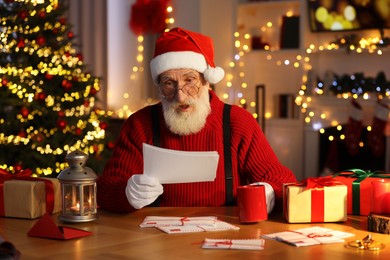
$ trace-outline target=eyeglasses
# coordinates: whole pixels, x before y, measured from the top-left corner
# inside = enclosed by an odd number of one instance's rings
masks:
[[[187,95],[192,96],[196,96],[194,95],[198,94],[200,88],[199,84],[200,80],[197,78],[187,78],[189,79],[185,79],[185,84],[180,88],[178,88],[178,82],[170,79],[160,82],[159,84],[161,91],[163,97],[167,99],[171,99],[175,97],[176,93],[180,90]]]

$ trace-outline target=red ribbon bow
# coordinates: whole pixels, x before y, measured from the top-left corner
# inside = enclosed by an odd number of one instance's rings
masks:
[[[38,181],[42,181],[45,183],[46,201],[46,212],[50,214],[52,214],[54,209],[54,188],[53,183],[49,180],[35,177],[31,177],[32,171],[29,169],[23,170],[17,173],[13,174],[6,171],[2,169],[0,169],[0,216],[5,216],[4,193],[4,182],[11,180],[17,180]]]
[[[318,188],[321,189],[325,187],[334,186],[342,184],[342,183],[336,180],[332,177],[330,176],[326,176],[328,177],[312,177],[302,180],[301,184],[304,186],[306,186],[306,189],[314,189]]]

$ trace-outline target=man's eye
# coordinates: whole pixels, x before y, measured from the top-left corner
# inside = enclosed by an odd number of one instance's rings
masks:
[[[174,87],[174,83],[171,81],[165,81],[167,82],[163,82],[163,85],[167,87]]]
[[[196,79],[194,78],[188,78],[185,80],[187,84],[190,83],[192,83],[196,81]]]

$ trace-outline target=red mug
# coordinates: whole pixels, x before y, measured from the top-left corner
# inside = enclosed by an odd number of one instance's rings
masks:
[[[240,222],[245,223],[254,223],[266,220],[268,219],[266,200],[265,187],[264,185],[246,185],[237,187],[237,201],[238,205],[239,217]]]

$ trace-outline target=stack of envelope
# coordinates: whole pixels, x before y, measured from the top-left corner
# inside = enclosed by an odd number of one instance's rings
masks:
[[[153,216],[147,216],[140,225],[140,227],[154,227],[160,230],[169,234],[177,233],[200,232],[212,231],[233,230],[237,230],[240,228],[217,219],[218,218],[213,216],[197,217],[175,217]]]

